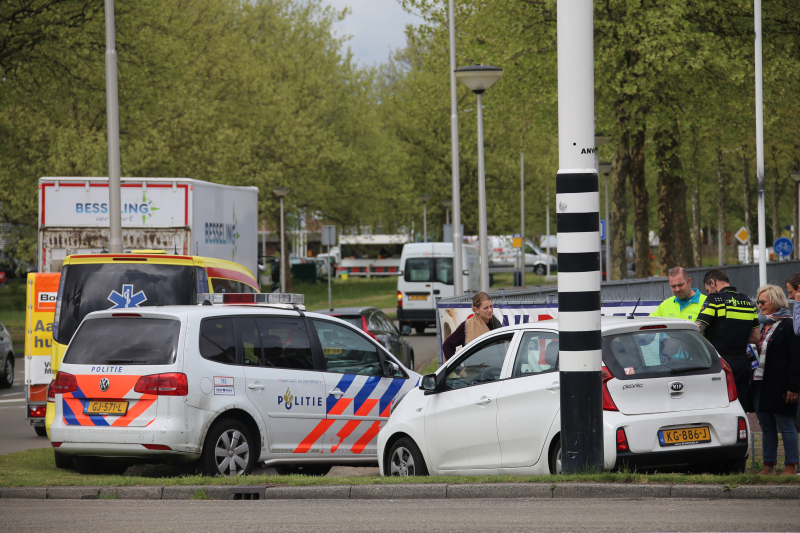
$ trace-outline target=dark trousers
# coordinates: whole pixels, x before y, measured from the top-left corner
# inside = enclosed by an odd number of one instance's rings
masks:
[[[747,412],[752,412],[753,408],[749,402],[750,388],[750,384],[752,372],[752,368],[749,359],[745,358],[724,358],[730,367],[732,371],[737,392],[738,399],[743,408]]]

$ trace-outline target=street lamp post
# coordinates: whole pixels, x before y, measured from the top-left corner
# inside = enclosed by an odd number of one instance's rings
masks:
[[[477,95],[477,119],[478,169],[479,189],[478,193],[479,211],[479,232],[481,272],[480,278],[481,290],[486,293],[489,289],[487,221],[485,183],[483,128],[482,94],[502,76],[502,69],[494,66],[476,64],[455,70],[455,77]]]
[[[285,242],[284,219],[284,197],[290,192],[290,188],[284,187],[274,188],[272,193],[280,199],[280,218],[281,244],[280,259],[281,263],[280,270],[280,289],[281,293],[285,293],[286,283],[286,268],[288,268],[289,263],[285,256]]]
[[[427,213],[426,208],[427,202],[431,199],[431,195],[421,195],[417,198],[423,203],[423,242],[427,242]]]
[[[451,161],[453,218],[452,223],[452,238],[454,245],[454,251],[460,250],[463,239],[461,232],[460,191],[458,125],[457,96],[455,72],[456,66],[455,39],[455,25],[454,21],[455,15],[454,0],[448,0],[449,57],[450,69],[449,77],[450,87],[451,119]],[[454,273],[454,293],[457,297],[463,293],[463,262],[461,253],[454,253],[453,263]]]
[[[608,175],[609,176],[611,169],[611,162],[599,162],[599,171],[605,176],[605,240],[606,248],[605,252],[606,258],[606,266],[605,270],[606,274],[606,281],[611,280],[611,250],[610,227],[609,202]]]

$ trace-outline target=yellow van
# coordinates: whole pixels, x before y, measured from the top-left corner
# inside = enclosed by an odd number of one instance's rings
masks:
[[[255,277],[248,269],[236,263],[219,259],[195,256],[169,255],[161,250],[136,250],[131,253],[71,255],[65,258],[61,271],[53,324],[53,340],[50,364],[54,376],[57,372],[71,338],[86,315],[94,311],[110,309],[125,309],[150,306],[179,305],[196,305],[197,294],[215,292],[255,293],[260,291]],[[49,402],[45,423],[48,433],[54,411]]]

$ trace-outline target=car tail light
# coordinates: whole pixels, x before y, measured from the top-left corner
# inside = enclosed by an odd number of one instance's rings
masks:
[[[55,398],[55,394],[63,394],[75,392],[78,390],[77,380],[74,375],[64,372],[58,372],[54,381],[53,382],[53,398]]]
[[[188,395],[188,382],[185,374],[181,373],[167,373],[161,374],[142,376],[137,382],[134,391],[141,394],[145,394],[169,396],[184,396]]]
[[[653,325],[649,326],[643,326],[638,329],[642,330],[661,329],[665,329],[668,327],[665,325]]]
[[[403,305],[403,294],[399,289],[397,292],[398,307],[402,307]]]
[[[618,411],[618,409],[610,395],[610,393],[607,386],[607,382],[612,379],[614,379],[614,377],[605,365],[602,370],[602,388],[603,410],[608,411]]]
[[[737,392],[734,379],[733,373],[731,368],[727,362],[721,357],[720,360],[722,367],[725,372],[727,385],[728,397],[730,403],[738,399]]]
[[[44,418],[46,414],[46,406],[42,405],[36,406],[29,406],[29,416],[32,418]]]
[[[618,428],[616,434],[616,447],[617,451],[629,451],[629,446],[625,432],[623,428]]]
[[[164,450],[168,451],[172,449],[169,446],[156,444],[142,444],[142,446],[149,450]]]
[[[745,419],[739,416],[738,421],[738,441],[747,441],[748,436],[747,433],[747,427]]]
[[[62,442],[51,442],[51,446],[54,448],[57,448],[61,446],[62,444]]]
[[[362,322],[362,330],[375,340],[378,340],[376,336],[372,333],[369,331],[368,326],[367,320],[365,316],[361,316]]]
[[[55,380],[51,380],[47,388],[47,401],[50,402],[55,402],[55,392],[54,390]]]

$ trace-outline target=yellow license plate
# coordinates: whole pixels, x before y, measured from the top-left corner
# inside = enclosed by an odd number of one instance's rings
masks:
[[[344,351],[343,350],[339,348],[323,348],[323,354],[328,355],[335,355],[340,354]]]
[[[427,300],[429,296],[425,295],[409,295],[409,300]]]
[[[128,401],[91,401],[86,405],[84,413],[91,415],[125,415],[127,411]]]
[[[701,427],[687,428],[671,430],[660,430],[658,433],[659,441],[661,446],[671,446],[692,444],[710,442],[710,432],[708,427]]]

